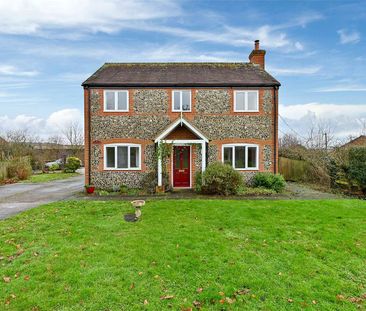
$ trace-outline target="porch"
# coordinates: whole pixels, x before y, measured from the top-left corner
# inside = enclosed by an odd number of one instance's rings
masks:
[[[207,145],[209,141],[207,137],[187,121],[183,117],[175,121],[160,134],[155,140],[155,142],[159,149],[162,144],[168,144],[172,146],[171,154],[168,163],[163,163],[162,158],[158,156],[158,187],[163,187],[163,167],[165,166],[166,171],[169,175],[169,180],[173,188],[185,189],[189,189],[193,187],[193,183],[194,175],[198,170],[205,171],[207,160]],[[196,165],[198,161],[201,165]]]

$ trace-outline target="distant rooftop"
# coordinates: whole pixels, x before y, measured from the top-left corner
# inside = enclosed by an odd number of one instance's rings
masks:
[[[86,86],[119,86],[123,87],[164,86],[170,87],[179,86],[264,86],[278,86],[281,84],[268,73],[257,65],[250,63],[106,63],[101,67],[81,85]]]

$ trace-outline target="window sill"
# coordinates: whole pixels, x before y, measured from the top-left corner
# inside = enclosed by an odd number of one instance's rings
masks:
[[[261,111],[258,110],[234,110],[234,113],[257,113]]]
[[[257,171],[260,169],[256,168],[234,168],[235,170],[240,171]]]
[[[120,171],[122,172],[129,171],[141,171],[141,168],[125,168],[127,169],[119,168],[104,168],[103,171],[118,171],[116,172]]]
[[[119,113],[123,112],[126,113],[130,111],[128,110],[103,110],[103,112],[114,113]]]

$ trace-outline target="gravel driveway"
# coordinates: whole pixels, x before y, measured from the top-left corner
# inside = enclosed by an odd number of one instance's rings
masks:
[[[43,183],[36,183],[32,184],[23,183],[0,186],[0,219],[4,219],[11,216],[31,208],[33,208],[43,204],[66,199],[70,198],[75,195],[75,193],[82,191],[84,183],[84,175],[73,177],[67,179],[54,181]]]

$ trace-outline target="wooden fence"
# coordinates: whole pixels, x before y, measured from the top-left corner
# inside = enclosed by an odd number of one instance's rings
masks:
[[[310,179],[311,172],[311,168],[310,164],[306,161],[302,160],[297,160],[281,157],[279,157],[279,173],[282,174],[287,181],[306,181]]]

